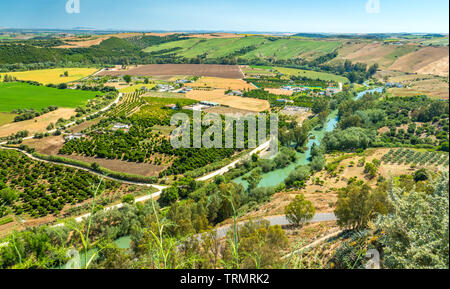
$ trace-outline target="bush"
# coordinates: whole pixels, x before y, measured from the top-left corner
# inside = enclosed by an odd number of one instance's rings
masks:
[[[296,196],[294,200],[285,208],[285,213],[288,220],[295,225],[299,226],[301,224],[313,218],[315,214],[315,209],[310,201],[306,200],[303,194]]]

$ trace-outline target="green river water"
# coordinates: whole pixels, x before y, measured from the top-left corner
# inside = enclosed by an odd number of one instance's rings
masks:
[[[338,115],[338,111],[334,110],[329,115],[325,124],[322,128],[318,130],[314,129],[310,132],[309,140],[306,146],[307,150],[303,153],[297,153],[297,158],[296,162],[284,168],[275,170],[262,175],[262,179],[258,186],[261,188],[274,187],[284,182],[291,172],[297,167],[301,165],[305,165],[309,164],[311,155],[311,150],[314,144],[319,147],[326,133],[332,131],[337,128],[337,124],[339,120]],[[371,89],[358,93],[355,99],[359,99],[368,93],[378,92],[382,93],[382,88],[377,88],[375,89]],[[240,184],[247,188],[248,184],[243,178],[251,173],[245,175],[240,177],[233,180],[233,182]]]

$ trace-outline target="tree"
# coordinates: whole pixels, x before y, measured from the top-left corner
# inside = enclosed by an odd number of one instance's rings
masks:
[[[300,184],[306,182],[309,178],[311,174],[311,170],[309,166],[300,166],[295,169],[295,170],[291,172],[285,182],[287,186],[297,186],[297,184]]]
[[[123,77],[124,81],[128,84],[131,82],[132,78],[130,75],[126,75],[124,76]]]
[[[179,199],[178,190],[176,187],[170,187],[168,188],[163,190],[161,194],[160,198],[158,201],[162,208],[163,207],[167,206],[175,202]]]
[[[316,114],[318,114],[322,112],[327,110],[329,105],[329,101],[327,99],[323,98],[318,98],[314,103],[312,109],[312,111]]]
[[[429,179],[428,171],[425,169],[420,169],[414,173],[414,180],[416,183],[421,181],[425,181]]]
[[[256,189],[262,178],[261,173],[261,169],[259,168],[252,171],[249,176],[244,177],[244,180],[248,182],[248,190],[251,191],[255,189]]]
[[[134,196],[130,194],[126,194],[128,195],[123,196],[122,201],[122,203],[126,204],[130,204],[130,205],[134,204],[135,200]]]
[[[6,188],[0,190],[0,204],[2,201],[8,205],[12,205],[18,198],[18,193],[14,190],[10,188],[6,187]]]
[[[66,83],[62,83],[58,85],[58,89],[67,89],[67,87],[68,87]]]
[[[380,214],[387,214],[387,194],[382,185],[379,189],[373,191],[367,184],[362,185],[354,182],[344,189],[338,194],[338,200],[336,205],[335,214],[338,219],[338,225],[345,228],[356,229],[363,229],[367,227],[368,223]]]
[[[366,173],[368,178],[372,180],[373,179],[376,177],[378,170],[377,166],[375,164],[371,163],[366,163],[365,168],[365,173]]]
[[[391,212],[388,216],[381,216],[376,223],[376,227],[383,232],[383,237],[379,240],[383,246],[384,258],[384,263],[387,268],[399,269],[449,269],[449,186],[448,173],[444,173],[440,180],[433,186],[434,190],[432,193],[422,192],[414,190],[408,193],[404,193],[403,190],[396,188],[391,189],[388,196],[389,202],[392,207]]]
[[[298,226],[307,221],[312,219],[315,214],[315,209],[310,201],[306,200],[303,194],[301,194],[296,196],[294,200],[285,208],[285,213],[288,220],[295,225]]]
[[[64,74],[65,77],[68,77],[69,76],[69,72],[67,71],[65,71]]]
[[[99,171],[100,169],[100,165],[97,163],[95,162],[91,164],[91,169],[95,171]]]

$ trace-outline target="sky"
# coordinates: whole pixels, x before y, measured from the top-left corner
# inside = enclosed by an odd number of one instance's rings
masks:
[[[443,0],[246,0],[13,0],[0,0],[0,28],[68,29],[83,27],[101,30],[154,31],[160,30],[171,31],[232,31],[277,32],[317,32],[340,33],[383,33],[406,32],[429,33],[449,33],[449,0]],[[66,9],[68,1],[74,2]],[[78,1],[80,5],[78,10],[76,5]]]

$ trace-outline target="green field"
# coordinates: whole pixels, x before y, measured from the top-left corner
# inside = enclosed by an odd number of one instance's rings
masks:
[[[280,39],[280,40],[269,42],[255,50],[250,52],[242,57],[247,59],[258,58],[265,58],[274,57],[279,60],[283,60],[301,57],[307,59],[313,59],[332,52],[340,46],[341,42],[335,41],[317,41],[311,40],[289,39]]]
[[[35,86],[24,83],[17,83],[0,83],[0,112],[10,112],[15,109],[32,109],[40,110],[52,105],[55,106],[67,108],[73,108],[85,104],[90,99],[94,98],[99,92],[75,90],[68,89],[64,90],[42,86]]]
[[[193,58],[206,53],[208,58],[218,58],[226,56],[243,48],[256,45],[258,46],[268,41],[263,37],[245,37],[243,38],[223,38],[202,40],[196,38],[166,43],[144,49],[145,52],[154,52],[178,47],[182,49],[166,53],[175,53],[180,56],[188,58]]]
[[[291,76],[293,75],[305,77],[312,79],[317,79],[325,81],[333,81],[338,83],[340,82],[344,83],[348,83],[350,81],[345,77],[322,72],[318,72],[314,71],[297,69],[289,68],[275,67],[273,68],[286,75]]]
[[[259,36],[251,36],[247,37],[239,38],[193,39],[182,40],[149,47],[143,50],[146,52],[155,52],[168,49],[181,48],[175,51],[165,52],[169,54],[175,53],[176,55],[188,58],[194,58],[203,54],[207,54],[207,58],[217,58],[224,57],[242,49],[248,47],[256,47],[256,49],[247,53],[241,57],[246,59],[261,58],[267,58],[274,57],[278,59],[288,59],[302,57],[308,59],[312,59],[331,52],[338,48],[342,43],[338,41],[325,41],[305,40],[298,38],[281,39],[270,41],[267,37]]]

